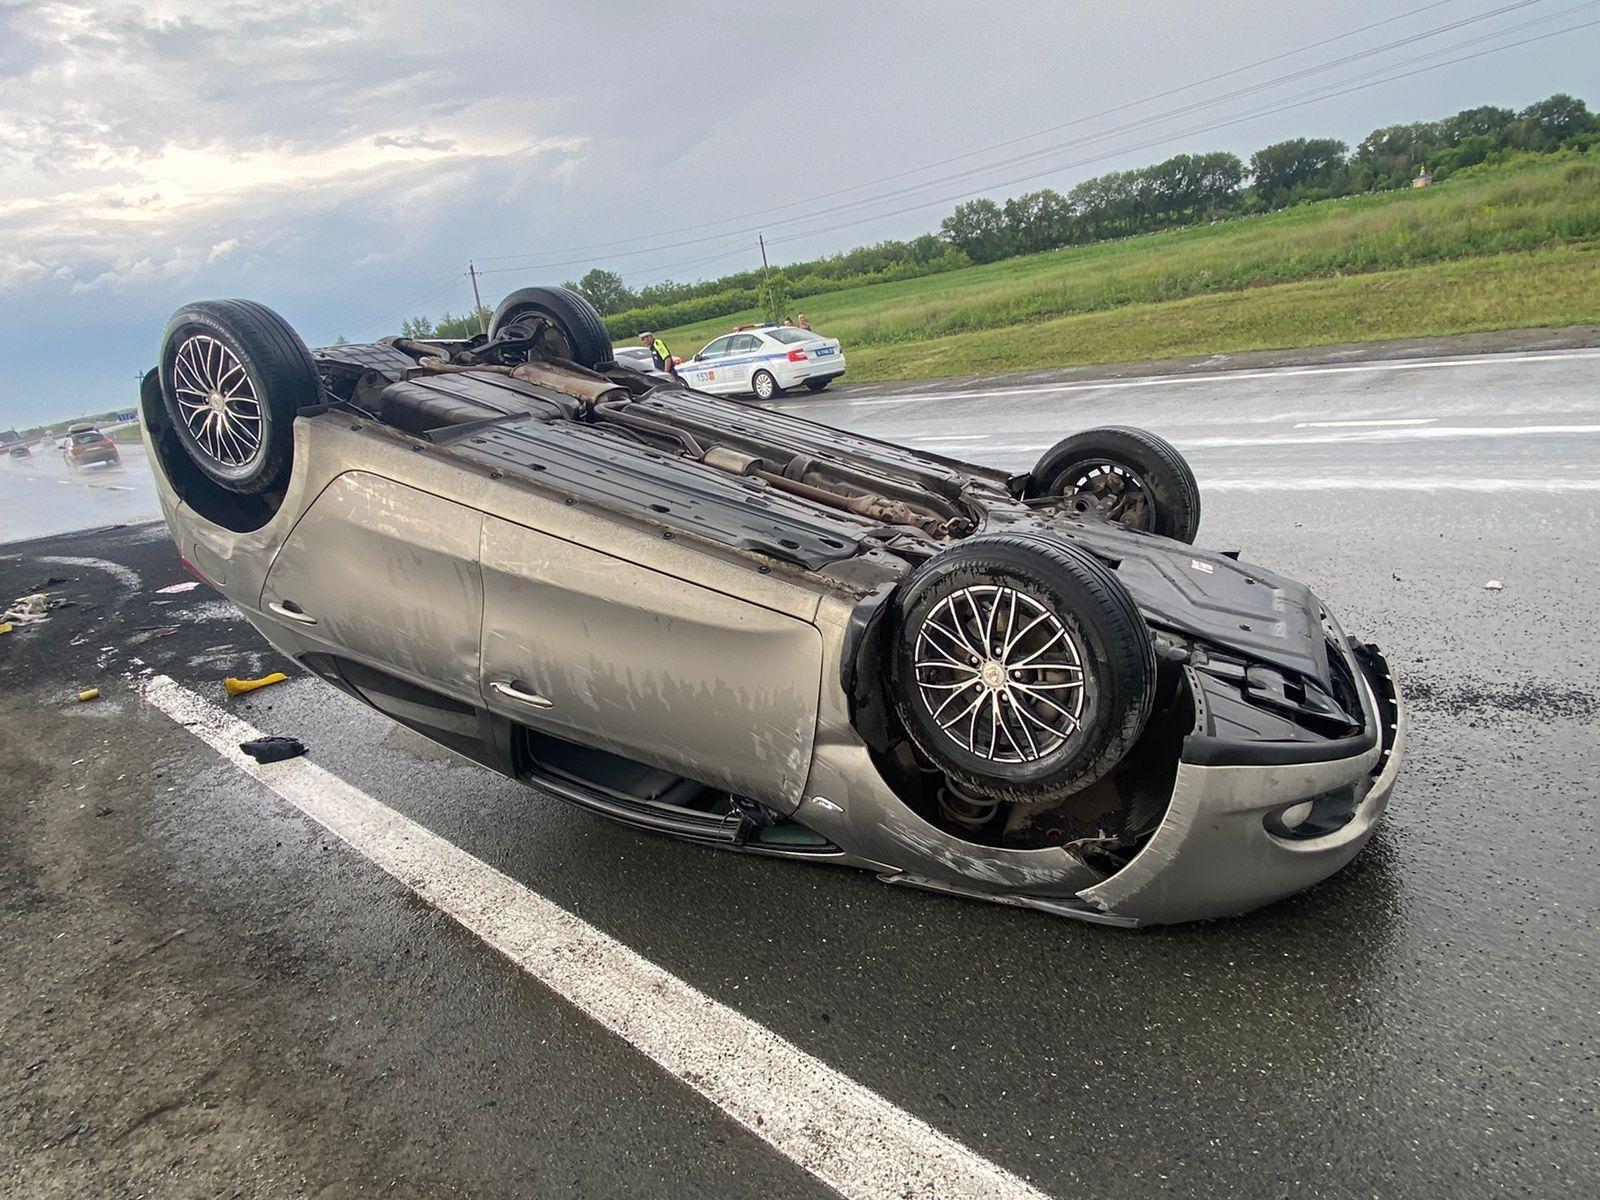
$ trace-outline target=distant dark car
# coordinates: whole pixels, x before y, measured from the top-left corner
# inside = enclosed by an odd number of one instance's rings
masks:
[[[11,445],[8,452],[10,457],[15,458],[26,458],[31,457],[31,449],[24,443],[19,442]]]
[[[120,454],[115,444],[101,432],[92,429],[71,432],[63,448],[64,461],[74,472],[86,466],[97,465],[116,465],[120,463]]]

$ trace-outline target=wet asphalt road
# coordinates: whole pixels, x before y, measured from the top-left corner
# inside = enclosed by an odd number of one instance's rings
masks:
[[[1192,459],[1206,500],[1202,539],[1308,581],[1350,629],[1384,645],[1414,706],[1410,757],[1378,839],[1349,869],[1312,892],[1233,922],[1132,933],[886,887],[853,872],[727,855],[621,829],[462,764],[306,677],[231,703],[261,728],[305,737],[317,762],[1052,1195],[1589,1196],[1600,1187],[1596,956],[1600,635],[1593,531],[1600,516],[1600,352],[1575,352],[1412,369],[1304,370],[1081,387],[1082,379],[983,384],[933,398],[909,387],[783,402],[820,420],[1019,470],[1059,435],[1093,423],[1138,423],[1170,437]],[[0,640],[0,881],[4,896],[0,1188],[13,1195],[827,1195],[826,1188],[213,755],[131,693],[129,681],[148,666],[218,698],[220,677],[278,666],[255,634],[205,591],[158,593],[185,578],[159,526],[62,537],[0,549],[0,599],[47,587],[72,606]],[[105,698],[80,706],[70,696],[95,684]]]
[[[140,443],[118,443],[120,462],[114,465],[94,465],[72,472],[52,443],[35,444],[28,458],[0,457],[0,545],[26,538],[37,538],[99,526],[147,521],[161,517],[150,467]]]

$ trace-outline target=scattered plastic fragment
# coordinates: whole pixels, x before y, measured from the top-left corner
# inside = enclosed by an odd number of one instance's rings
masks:
[[[0,635],[8,634],[12,632],[14,627],[12,623],[8,621],[6,622],[0,623]]]
[[[1497,591],[1503,590],[1503,585],[1501,581],[1492,579],[1485,583],[1484,590]]]
[[[87,702],[99,699],[101,694],[99,688],[89,688],[78,693],[77,698],[79,702]]]
[[[254,679],[240,679],[233,677],[226,677],[223,683],[228,696],[235,696],[257,690],[286,680],[287,676],[280,672],[275,672],[260,678]]]
[[[304,755],[307,751],[306,746],[296,738],[281,736],[269,736],[240,743],[240,749],[260,763],[271,763]]]
[[[188,581],[170,585],[157,589],[157,594],[174,594],[187,592],[199,587],[198,581]]]

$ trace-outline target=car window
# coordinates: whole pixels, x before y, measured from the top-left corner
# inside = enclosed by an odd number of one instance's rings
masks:
[[[765,331],[767,336],[783,344],[793,344],[814,339],[819,336],[812,332],[792,327],[779,327]]]
[[[757,335],[745,334],[734,337],[730,344],[730,352],[744,352],[758,349],[761,343]]]
[[[102,435],[97,432],[86,432],[73,435],[72,439],[75,444],[81,445],[95,443],[103,440]]]
[[[722,356],[729,351],[729,344],[733,340],[731,336],[725,336],[714,340],[704,347],[700,354],[704,357]]]

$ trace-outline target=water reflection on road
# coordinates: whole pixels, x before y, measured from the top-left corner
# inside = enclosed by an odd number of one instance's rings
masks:
[[[118,443],[122,461],[120,466],[94,466],[71,471],[53,445],[35,446],[30,457],[16,458],[0,452],[0,544],[63,533],[73,530],[156,519],[161,516],[148,460],[141,444]]]

